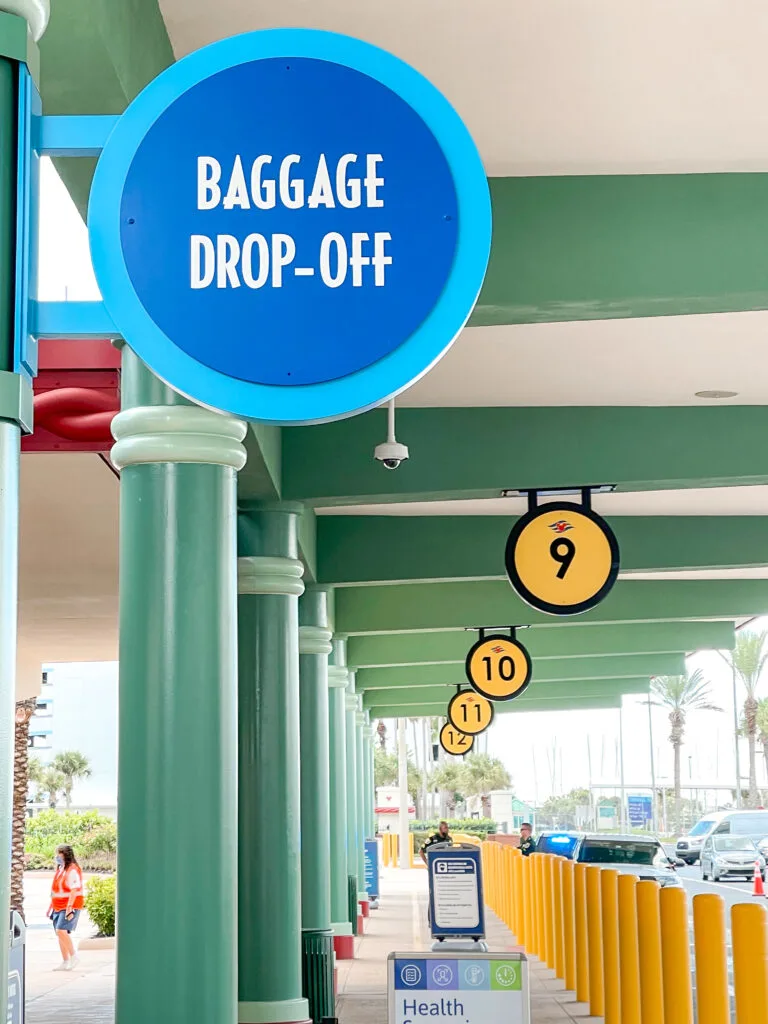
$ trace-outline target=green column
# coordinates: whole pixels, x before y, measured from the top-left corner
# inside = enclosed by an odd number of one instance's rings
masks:
[[[356,929],[358,911],[357,900],[360,890],[359,859],[358,852],[359,845],[357,791],[358,787],[357,766],[357,756],[356,717],[360,700],[354,693],[353,673],[349,673],[350,680],[347,684],[345,699],[346,788],[347,794],[347,855],[349,882],[349,916],[354,929]],[[352,891],[356,897],[353,904]]]
[[[237,1018],[236,975],[236,793],[236,473],[245,464],[244,422],[191,405],[155,379],[128,348],[123,348],[122,411],[113,421],[113,462],[120,472],[120,628],[118,878],[117,1024],[151,1021],[191,1024],[234,1024]]]
[[[358,874],[360,899],[368,901],[368,896],[365,881],[365,840],[367,836],[367,822],[366,801],[367,787],[365,747],[364,733],[365,723],[365,715],[361,708],[362,698],[358,696],[359,706],[356,715],[356,762],[358,782],[357,791],[358,850]]]
[[[21,0],[12,4],[14,12],[23,16],[1,15],[0,40],[4,54],[17,51],[17,59],[0,57],[0,809],[0,909],[0,978],[8,978],[10,884],[10,858],[4,854],[11,848],[11,826],[18,601],[18,550],[20,446],[21,424],[31,425],[31,386],[13,371],[14,318],[16,301],[15,286],[17,125],[17,85],[20,60],[24,59],[27,31],[24,16],[33,21],[32,3]],[[0,1020],[5,1021],[7,1014],[7,984],[0,985]],[[35,38],[39,38],[45,26],[44,21],[36,27]]]
[[[366,793],[366,813],[367,831],[369,838],[374,839],[377,833],[377,822],[375,812],[375,794],[373,760],[373,747],[375,731],[370,719],[370,712],[365,712],[366,719],[365,736],[366,780],[367,784]]]
[[[309,1015],[316,1024],[334,1015],[333,934],[331,927],[331,901],[329,719],[328,658],[332,648],[327,612],[327,595],[322,589],[311,589],[299,600],[299,624],[301,832],[304,839],[301,848],[301,874],[303,953],[303,991],[309,1005]]]
[[[303,564],[298,560],[297,525],[300,505],[244,509],[239,521],[239,664],[239,898],[238,921],[239,949],[239,1021],[243,1024],[286,1024],[308,1021],[308,1004],[302,993],[302,938],[300,824],[300,754],[298,597],[303,593]]]
[[[329,681],[330,794],[331,888],[331,913],[335,953],[341,959],[350,959],[353,955],[354,947],[351,923],[349,919],[348,842],[346,776],[346,709],[345,704],[348,675],[346,664],[346,640],[336,636],[333,640],[332,662],[328,669]]]

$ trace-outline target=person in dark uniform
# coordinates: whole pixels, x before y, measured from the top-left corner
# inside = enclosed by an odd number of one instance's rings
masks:
[[[426,852],[429,847],[438,843],[447,843],[452,844],[453,841],[449,833],[449,828],[446,821],[441,821],[437,832],[427,839],[420,850],[420,856],[426,866],[427,862],[427,856]]]
[[[521,824],[520,835],[520,847],[521,852],[524,856],[528,856],[534,852],[536,847],[536,842],[533,837],[531,824],[526,822]]]

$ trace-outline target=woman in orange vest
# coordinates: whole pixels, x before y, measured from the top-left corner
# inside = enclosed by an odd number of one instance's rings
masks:
[[[74,852],[70,845],[60,845],[56,852],[56,866],[51,893],[51,904],[48,911],[48,915],[52,922],[59,944],[62,956],[62,963],[53,970],[59,971],[71,971],[78,962],[71,934],[75,930],[83,904],[83,886],[82,871],[76,860]]]

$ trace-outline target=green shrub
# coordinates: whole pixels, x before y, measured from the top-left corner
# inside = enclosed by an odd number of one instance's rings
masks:
[[[488,834],[493,834],[497,832],[497,823],[491,819],[473,819],[448,819],[449,831],[454,832],[465,833],[476,835],[481,839],[485,839]],[[409,827],[411,832],[432,834],[438,830],[439,818],[431,821],[411,821]]]
[[[62,812],[55,810],[47,810],[27,819],[26,828],[25,851],[29,858],[28,866],[52,868],[56,849],[59,845],[66,844],[72,845],[83,867],[94,870],[88,862],[94,858],[104,862],[104,855],[112,854],[108,870],[113,870],[117,839],[116,824],[114,820],[95,811],[81,812]]]
[[[115,935],[116,876],[112,875],[107,877],[91,879],[87,885],[85,899],[85,907],[90,918],[97,927],[99,936],[110,937]]]

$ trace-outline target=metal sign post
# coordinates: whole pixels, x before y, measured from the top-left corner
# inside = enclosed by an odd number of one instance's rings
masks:
[[[463,1024],[530,1024],[530,997],[527,959],[523,953],[493,953],[453,952],[447,957],[437,953],[396,953],[388,957],[388,1024],[414,1024],[426,1018],[435,1022],[459,1021]]]

